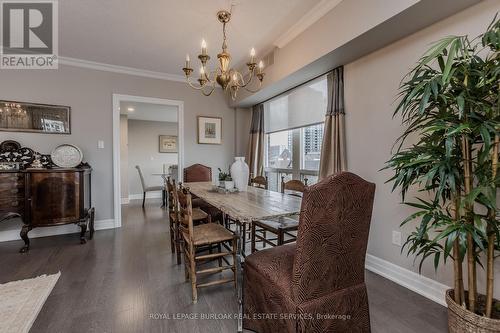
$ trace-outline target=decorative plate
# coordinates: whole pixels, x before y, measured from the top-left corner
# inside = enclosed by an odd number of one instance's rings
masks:
[[[51,154],[51,158],[53,163],[59,167],[66,168],[72,168],[78,166],[82,162],[83,158],[83,154],[80,148],[76,146],[69,144],[62,144],[54,149]]]
[[[9,140],[5,140],[7,141],[3,141],[0,145],[0,150],[3,151],[15,151],[20,149],[21,147],[21,146],[17,141]]]

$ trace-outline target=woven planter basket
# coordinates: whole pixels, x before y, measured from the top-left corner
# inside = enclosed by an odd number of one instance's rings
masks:
[[[454,292],[452,288],[446,292],[446,300],[448,307],[448,325],[450,333],[500,333],[500,320],[485,317],[478,315],[463,308],[456,303],[453,298]],[[484,296],[479,295],[479,302],[484,301]]]

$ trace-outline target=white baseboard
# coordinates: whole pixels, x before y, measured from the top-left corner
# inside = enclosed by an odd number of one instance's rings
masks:
[[[125,205],[130,203],[130,199],[128,198],[126,198],[122,197],[121,200],[121,204],[124,205]]]
[[[29,238],[35,238],[42,237],[65,234],[76,233],[80,232],[80,228],[76,225],[72,224],[59,226],[49,227],[44,227],[36,228],[29,232]],[[10,241],[15,240],[20,240],[20,229],[14,230],[8,230],[0,232],[0,242]],[[103,220],[95,221],[94,226],[95,230],[99,230],[110,229],[115,228],[115,223],[113,219]]]
[[[436,281],[394,264],[390,262],[369,254],[366,255],[365,268],[394,282],[427,298],[446,307],[445,296],[445,291],[451,288]]]
[[[156,191],[152,192],[147,192],[146,195],[146,199],[155,199],[162,198],[162,192],[160,191]],[[138,200],[138,199],[142,200],[143,198],[143,193],[139,193],[141,194],[130,194],[128,198],[130,200]]]

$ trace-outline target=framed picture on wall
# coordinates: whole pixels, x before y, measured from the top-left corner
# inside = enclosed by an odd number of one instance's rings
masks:
[[[69,106],[51,105],[31,103],[4,100],[0,100],[0,131],[23,132],[45,133],[54,134],[71,134],[70,113],[71,109]]]
[[[222,118],[218,117],[214,117],[198,116],[198,144],[222,144]]]
[[[159,152],[162,153],[178,153],[177,136],[167,135],[166,135],[160,135],[159,138]]]

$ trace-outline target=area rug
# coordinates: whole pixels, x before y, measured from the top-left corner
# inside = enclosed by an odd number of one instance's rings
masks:
[[[0,284],[0,333],[27,333],[30,329],[61,274],[59,271],[57,274],[49,275],[43,275],[35,278],[10,282],[4,284]]]

